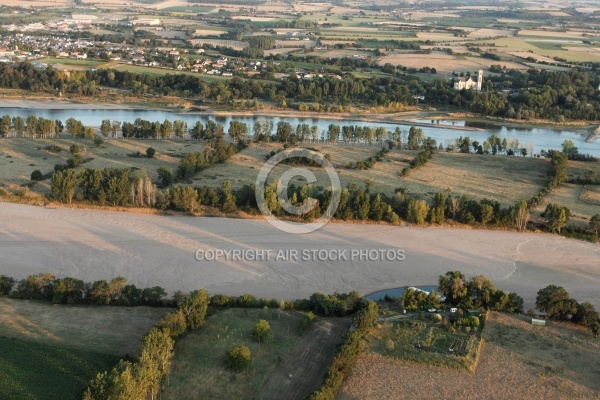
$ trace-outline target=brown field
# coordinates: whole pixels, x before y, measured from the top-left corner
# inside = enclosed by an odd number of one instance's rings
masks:
[[[437,192],[449,189],[455,195],[465,195],[475,199],[487,198],[497,200],[504,206],[511,205],[521,199],[528,199],[537,193],[547,182],[547,162],[541,159],[525,157],[514,157],[509,160],[504,157],[483,157],[475,155],[442,152],[435,155],[432,160],[424,166],[410,173],[408,177],[400,178],[399,174],[408,164],[418,151],[391,151],[369,170],[345,169],[348,163],[366,159],[379,151],[379,146],[341,146],[307,145],[307,147],[316,148],[323,154],[330,154],[332,163],[338,172],[342,186],[353,184],[363,187],[366,181],[370,183],[372,191],[392,195],[397,187],[405,187],[410,194],[423,198],[429,198]],[[214,186],[221,185],[223,181],[230,180],[234,188],[239,188],[245,184],[254,182],[264,162],[266,155],[281,148],[281,144],[256,144],[232,157],[223,164],[214,166],[202,172],[194,177],[194,185],[203,184]],[[322,169],[311,168],[318,180],[326,181],[326,174]],[[283,171],[276,167],[272,173],[275,177]]]
[[[372,355],[360,355],[348,380],[344,384],[337,400],[404,399],[423,399],[427,398],[446,399],[566,399],[600,399],[600,381],[596,378],[600,372],[600,342],[592,337],[589,331],[564,323],[550,322],[548,326],[532,326],[526,317],[495,313],[491,313],[483,333],[484,342],[478,366],[474,373],[437,367]]]
[[[0,298],[0,336],[8,337],[73,348],[122,356],[127,354],[134,355],[137,351],[139,340],[144,333],[152,326],[157,323],[161,316],[171,310],[166,308],[134,307],[85,306],[54,305],[49,303],[26,300],[17,300],[6,298]]]
[[[265,157],[272,151],[276,151],[282,149],[282,145],[278,143],[261,143],[252,146],[235,155],[222,164],[214,166],[202,172],[196,176],[194,180],[209,185],[220,185],[226,180],[230,180],[234,188],[238,188],[246,184],[251,184],[255,182],[259,172],[266,159]],[[337,168],[344,167],[347,163],[367,158],[373,155],[380,149],[377,146],[369,147],[308,145],[309,147],[317,149],[323,154],[330,154],[332,158],[331,162]],[[347,177],[343,173],[340,177],[343,185],[346,183],[357,182],[351,175]],[[320,169],[311,169],[318,178],[325,179],[326,173]],[[281,166],[275,168],[272,174],[274,176],[282,172],[285,167]],[[363,183],[359,179],[358,183]]]
[[[410,193],[417,193],[423,196],[448,189],[455,194],[464,195],[477,199],[487,198],[497,200],[504,206],[511,205],[521,199],[527,199],[534,195],[541,188],[545,186],[547,180],[546,173],[548,166],[545,160],[523,157],[513,157],[509,161],[503,157],[480,157],[472,155],[440,153],[435,155],[429,163],[413,172],[406,178],[402,179],[398,185],[406,187]]]
[[[438,73],[448,74],[454,71],[459,71],[479,69],[483,60],[478,58],[476,60],[472,59],[457,59],[457,57],[443,53],[433,53],[429,55],[396,54],[379,58],[377,62],[380,66],[389,63],[395,66],[400,65],[409,68],[421,68],[426,66],[432,68],[436,68]]]
[[[295,11],[304,12],[304,11],[309,12],[323,12],[328,10],[330,6],[328,3],[302,3],[300,4],[292,4],[293,7]]]
[[[589,223],[589,219],[596,214],[600,214],[600,205],[597,201],[599,195],[597,192],[597,187],[586,187],[582,185],[564,184],[545,197],[544,201],[533,210],[541,214],[549,203],[557,204],[568,208],[571,212],[571,218],[568,225],[587,227]]]
[[[200,29],[196,29],[194,33],[195,36],[202,36],[219,35],[227,33],[226,31],[220,30]]]
[[[66,5],[71,3],[71,0],[30,0],[26,1],[20,0],[2,0],[2,5],[9,6],[32,7],[63,7]]]
[[[514,36],[514,31],[512,30],[493,29],[485,28],[481,28],[483,29],[478,29],[471,32],[470,32],[468,36],[473,38],[478,37],[485,37],[508,36]]]
[[[583,188],[582,192],[579,197],[579,200],[586,203],[591,205],[600,206],[600,187],[596,185],[597,186],[593,186],[589,185]]]

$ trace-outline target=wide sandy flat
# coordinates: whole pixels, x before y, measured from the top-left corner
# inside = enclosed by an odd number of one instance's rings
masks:
[[[362,293],[408,285],[435,284],[439,275],[456,268],[467,275],[486,274],[500,288],[517,292],[525,298],[525,308],[533,307],[537,290],[551,284],[562,285],[579,302],[588,301],[600,308],[600,246],[547,234],[522,234],[511,232],[434,228],[419,228],[369,224],[329,224],[317,232],[306,235],[290,235],[277,230],[264,220],[153,216],[130,213],[61,208],[55,209],[8,203],[0,203],[0,273],[18,278],[41,272],[52,272],[59,276],[70,276],[89,281],[112,278],[121,275],[140,287],[160,285],[168,291],[183,290],[187,291],[203,287],[213,293],[238,294],[248,293],[271,298],[303,298],[317,291],[329,292],[357,290]],[[272,250],[268,261],[195,261],[195,251],[208,249]],[[354,250],[403,249],[406,257],[404,261],[375,261],[352,259],[350,251]],[[347,251],[348,261],[317,260],[302,261],[302,252],[306,250],[320,250]],[[278,250],[297,250],[300,259],[275,260]]]

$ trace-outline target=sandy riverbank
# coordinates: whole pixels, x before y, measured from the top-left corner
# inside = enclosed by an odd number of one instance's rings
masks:
[[[438,228],[412,228],[376,225],[331,224],[310,235],[288,235],[274,229],[266,221],[215,218],[173,217],[91,210],[54,209],[2,202],[0,206],[0,274],[22,278],[33,273],[52,272],[59,276],[71,276],[88,281],[124,276],[132,283],[144,287],[160,285],[170,292],[205,287],[212,293],[240,294],[247,293],[273,298],[303,298],[317,291],[329,292],[357,290],[364,294],[382,289],[410,285],[435,284],[439,275],[451,269],[459,269],[469,277],[478,274],[486,274],[502,289],[517,292],[525,298],[527,308],[533,307],[537,290],[551,284],[562,285],[579,301],[589,301],[600,308],[600,246],[553,235]],[[242,260],[196,261],[196,250],[271,250],[270,255],[261,261]],[[403,249],[405,260],[351,258],[352,250],[373,250]],[[330,256],[346,251],[347,260],[323,259],[320,255],[303,258],[313,250],[327,250]],[[280,250],[287,251],[288,256],[278,261],[275,257]],[[298,261],[289,255],[293,251],[298,251]]]
[[[147,109],[147,107],[124,103],[123,104],[105,103],[81,103],[69,101],[53,99],[38,99],[34,100],[26,99],[1,98],[0,101],[0,113],[2,108],[18,108],[42,110],[52,109],[53,110],[87,110],[91,109],[96,110],[116,110]]]

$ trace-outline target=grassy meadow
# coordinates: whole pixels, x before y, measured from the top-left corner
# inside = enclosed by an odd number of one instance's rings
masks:
[[[299,328],[301,313],[290,311],[251,309],[227,309],[216,313],[208,318],[204,327],[199,330],[188,334],[176,344],[169,381],[160,398],[167,399],[197,398],[212,399],[230,399],[269,398],[270,394],[262,390],[267,384],[274,391],[280,391],[281,398],[303,398],[320,385],[323,374],[330,360],[326,359],[312,365],[309,360],[319,356],[320,352],[333,358],[336,343],[344,326],[336,323],[330,333],[318,331],[314,335],[309,332],[301,335]],[[247,345],[251,350],[252,364],[246,371],[234,373],[225,367],[225,357],[228,350],[235,345]],[[264,343],[259,343],[252,340],[251,335],[254,324],[261,319],[267,320],[272,332]],[[290,388],[280,387],[280,383],[288,380],[287,374],[293,374],[295,389],[289,392]],[[302,396],[294,397],[294,390]],[[320,349],[318,353],[313,349]]]
[[[54,305],[46,302],[0,298],[0,399],[29,400],[80,399],[92,376],[113,367],[123,357],[136,355],[139,341],[145,332],[158,321],[167,310],[163,308],[137,307],[81,306]]]
[[[119,357],[113,355],[86,350],[82,350],[0,336],[0,398],[7,400],[34,400],[77,399],[81,397],[90,380],[97,374],[113,367],[119,361]]]
[[[30,300],[18,300],[6,298],[0,298],[0,337],[9,338],[45,345],[52,345],[87,352],[97,352],[114,356],[123,357],[128,354],[133,356],[137,350],[139,340],[143,334],[161,318],[169,310],[164,308],[133,307],[83,306],[55,305],[49,303]]]
[[[203,144],[198,142],[171,140],[121,140],[107,139],[102,145],[98,146],[87,140],[77,139],[44,139],[10,138],[2,141],[2,146],[0,150],[0,182],[9,185],[21,185],[30,181],[31,172],[38,169],[44,174],[52,173],[56,164],[65,164],[67,159],[73,156],[69,151],[71,144],[77,144],[80,148],[82,156],[85,162],[80,168],[89,168],[102,169],[107,167],[130,168],[137,171],[145,171],[151,179],[158,180],[156,170],[163,165],[175,170],[182,154],[203,151]],[[49,179],[34,185],[31,189],[36,192],[49,193],[50,184]],[[156,154],[154,158],[147,158],[145,152],[149,146],[155,148]],[[48,151],[46,147],[54,145],[61,147],[61,152]],[[139,152],[141,156],[135,156]]]
[[[521,200],[530,198],[546,185],[549,160],[532,157],[510,157],[441,152],[435,154],[431,161],[402,178],[401,173],[419,151],[392,150],[370,168],[365,170],[348,168],[349,165],[376,155],[380,146],[305,144],[305,146],[329,156],[340,178],[342,186],[355,185],[392,196],[399,190],[419,198],[431,201],[437,192],[447,191],[457,196],[466,196],[476,200],[487,199],[498,201],[504,208]],[[30,186],[30,191],[46,195],[50,193],[50,179],[34,183],[30,181],[31,172],[38,169],[44,174],[51,174],[55,164],[63,164],[72,156],[69,150],[70,144],[79,144],[84,162],[78,169],[87,168],[102,169],[108,167],[130,168],[140,174],[145,174],[154,181],[158,181],[157,169],[164,165],[175,171],[183,154],[203,151],[205,142],[185,140],[106,140],[99,146],[82,139],[61,139],[40,139],[12,138],[4,139],[0,155],[0,184],[14,192],[24,185]],[[214,165],[177,184],[219,187],[228,179],[235,190],[252,183],[253,185],[268,155],[283,148],[280,143],[255,143],[222,163]],[[547,196],[544,202],[534,209],[533,216],[538,217],[549,201],[567,207],[574,213],[569,225],[584,227],[591,216],[600,213],[600,195],[595,185],[565,184]],[[589,169],[600,175],[600,163],[570,161],[568,167],[569,179],[583,178]],[[327,174],[322,168],[309,167],[320,182],[328,182]],[[279,164],[272,171],[270,177],[280,176],[287,167]],[[149,146],[157,149],[155,158],[147,158],[144,153]],[[46,149],[51,145],[58,145],[62,150],[56,153]],[[297,185],[303,184],[302,178],[296,178],[291,181]]]

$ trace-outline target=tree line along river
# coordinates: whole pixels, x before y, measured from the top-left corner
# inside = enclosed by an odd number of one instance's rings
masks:
[[[329,124],[379,127],[383,127],[387,130],[393,131],[396,127],[400,127],[403,132],[408,132],[411,123],[401,124],[363,121],[348,119],[343,120],[322,118],[275,117],[263,116],[228,116],[224,117],[205,114],[178,113],[173,111],[159,110],[111,109],[34,109],[14,107],[4,107],[0,106],[0,115],[20,116],[25,119],[31,115],[44,118],[64,121],[72,117],[82,121],[83,125],[99,127],[103,119],[122,122],[133,122],[138,118],[149,121],[184,120],[190,128],[199,120],[206,125],[207,120],[212,120],[227,127],[232,120],[246,123],[251,134],[253,125],[256,120],[272,120],[274,126],[281,121],[289,122],[294,128],[297,124],[317,125],[319,132],[326,131]],[[580,153],[600,156],[600,144],[593,141],[589,142],[585,140],[587,135],[573,130],[552,129],[539,127],[528,128],[522,127],[510,127],[492,124],[485,124],[483,128],[479,124],[466,121],[441,121],[433,123],[429,120],[414,120],[415,124],[419,124],[425,134],[445,146],[461,136],[465,136],[482,143],[493,133],[502,138],[517,139],[522,147],[532,147],[534,155],[542,150],[561,149],[561,143],[566,140],[572,140]]]

